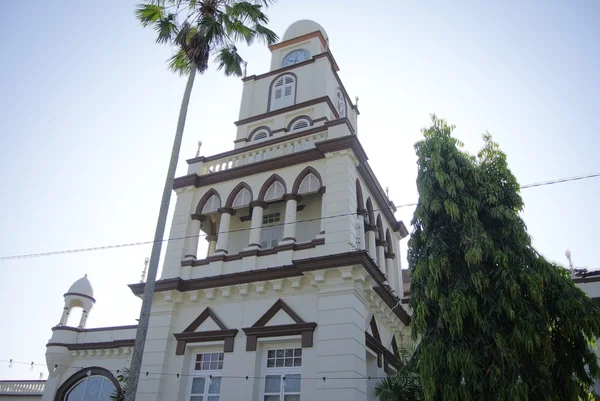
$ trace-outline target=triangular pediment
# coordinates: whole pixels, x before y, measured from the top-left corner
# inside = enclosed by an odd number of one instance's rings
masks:
[[[173,334],[177,340],[176,355],[184,355],[186,344],[191,343],[215,341],[224,341],[224,352],[233,352],[234,343],[234,339],[238,331],[237,329],[228,329],[213,311],[208,307],[182,332]]]
[[[206,320],[201,323],[199,327],[194,330],[194,332],[200,332],[218,330],[222,330],[222,327],[221,327],[209,316]]]
[[[259,327],[292,324],[305,323],[303,319],[287,304],[282,299],[278,299],[257,321],[252,327]]]
[[[227,328],[221,320],[217,316],[209,306],[182,332],[185,333],[189,333],[206,331],[219,330],[226,330]]]
[[[371,334],[379,343],[383,342],[381,340],[381,338],[376,322],[374,316],[371,319],[370,324],[368,330],[369,334]]]

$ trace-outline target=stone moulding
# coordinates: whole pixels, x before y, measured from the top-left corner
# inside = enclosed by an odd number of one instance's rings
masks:
[[[210,307],[208,307],[181,333],[177,333],[173,334],[177,341],[176,351],[176,355],[184,355],[186,344],[213,341],[224,341],[224,352],[233,352],[234,348],[234,339],[238,332],[238,329],[228,329],[222,321],[218,317]],[[220,330],[215,330],[196,332],[195,330],[204,322],[209,318],[213,320]]]
[[[318,324],[314,322],[306,322],[286,303],[282,299],[278,299],[254,324],[253,326],[242,329],[247,336],[246,351],[256,351],[258,338],[301,335],[301,347],[312,347],[313,343],[313,333]],[[292,324],[265,326],[280,310],[284,311],[295,323]]]
[[[223,287],[279,279],[299,277],[310,271],[356,265],[361,265],[374,282],[374,291],[391,310],[406,326],[410,325],[411,318],[401,305],[401,301],[385,283],[386,279],[383,274],[364,250],[336,254],[319,257],[294,260],[291,265],[241,272],[188,280],[184,280],[178,277],[156,281],[155,292],[174,291],[183,292]],[[143,294],[145,283],[137,283],[129,285],[133,293],[138,296]]]

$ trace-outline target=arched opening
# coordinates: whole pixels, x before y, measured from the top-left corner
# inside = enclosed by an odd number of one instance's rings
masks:
[[[295,104],[296,86],[296,78],[294,74],[289,73],[275,79],[271,84],[270,93],[270,111],[277,110]]]
[[[217,212],[221,207],[221,198],[218,192],[211,187],[203,196],[197,206],[196,212],[192,217],[200,221],[200,229],[198,233],[190,233],[190,235],[199,235],[200,239],[204,237],[208,244],[206,256],[210,256],[215,252],[218,230],[220,222],[220,213]],[[199,248],[197,254],[200,255]]]
[[[103,376],[90,376],[83,379],[76,384],[69,390],[64,399],[64,401],[111,401],[111,396],[115,393],[116,387],[109,379]]]
[[[83,306],[82,304],[78,304],[72,303],[70,307],[69,314],[66,321],[65,326],[70,327],[78,327],[83,313]]]
[[[228,250],[230,255],[239,253],[247,246],[249,242],[251,223],[251,210],[250,205],[253,200],[252,188],[244,182],[241,182],[232,190],[227,199],[225,207],[234,209],[236,214],[232,216],[230,222]]]
[[[293,120],[292,121],[289,126],[288,130],[291,132],[297,132],[308,128],[313,125],[309,117],[300,117]]]
[[[296,228],[296,238],[297,242],[307,242],[315,239],[321,230],[321,223],[324,187],[320,175],[317,170],[312,167],[307,167],[297,176],[292,189],[293,194],[301,195],[298,205]]]
[[[260,245],[262,249],[276,247],[283,238],[285,215],[285,202],[283,202],[283,197],[286,192],[286,188],[285,181],[279,175],[274,174],[263,184],[258,197],[258,201],[268,203],[268,208],[264,210],[261,232]]]

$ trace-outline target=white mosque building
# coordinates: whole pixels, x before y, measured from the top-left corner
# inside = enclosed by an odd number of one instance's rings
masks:
[[[177,200],[169,237],[187,239],[168,243],[161,278],[157,281],[136,400],[145,401],[294,401],[303,400],[356,401],[375,400],[373,379],[393,375],[398,345],[409,329],[410,317],[400,301],[404,296],[398,242],[408,234],[404,224],[394,218],[395,208],[375,176],[357,136],[358,109],[341,82],[325,29],[311,20],[293,22],[278,43],[271,46],[271,71],[243,78],[243,93],[233,150],[219,154],[188,159],[188,174],[175,180]],[[12,387],[0,383],[0,397],[52,401],[107,401],[118,384],[116,375],[129,365],[137,326],[86,328],[86,320],[96,300],[86,276],[75,282],[65,295],[65,307],[47,345],[46,357],[49,373],[47,382],[13,382]],[[84,309],[77,328],[65,325],[72,307]],[[198,254],[199,237],[208,240],[208,254]],[[129,285],[134,295],[142,296],[144,283]]]

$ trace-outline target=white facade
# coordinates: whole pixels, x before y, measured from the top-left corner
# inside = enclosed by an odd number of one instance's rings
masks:
[[[400,304],[402,293],[398,243],[407,234],[405,226],[394,218],[394,208],[372,172],[355,130],[358,111],[341,83],[325,30],[313,21],[302,20],[291,25],[279,43],[272,46],[271,72],[245,78],[234,150],[213,156],[201,156],[188,160],[188,174],[175,180],[176,206],[169,237],[182,239],[168,242],[161,279],[157,282],[136,400],[144,401],[291,400],[374,400],[373,388],[378,379],[393,374],[395,348],[411,319]],[[49,378],[44,387],[42,401],[84,400],[96,394],[99,401],[117,384],[115,377],[128,366],[136,326],[86,329],[86,318],[95,301],[90,283],[83,277],[65,295],[65,309],[46,348]],[[77,327],[66,327],[69,310],[76,305],[85,310]],[[208,254],[198,254],[198,242],[208,240]],[[144,283],[129,286],[137,296],[143,294]]]

